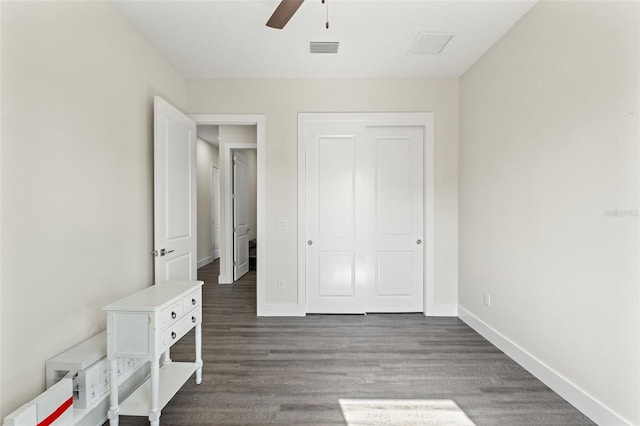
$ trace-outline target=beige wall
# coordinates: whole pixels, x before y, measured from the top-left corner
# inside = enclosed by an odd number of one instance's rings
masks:
[[[638,213],[639,201],[638,99],[639,11],[639,2],[540,2],[510,31],[461,78],[460,201],[460,305],[632,424],[640,424],[640,321]],[[491,293],[491,308],[483,306],[484,292]]]
[[[435,119],[435,302],[442,304],[455,304],[457,300],[457,256],[458,116],[458,78],[445,79],[302,80],[188,80],[188,112],[193,113],[264,113],[266,118],[266,229],[267,245],[264,253],[266,257],[265,286],[267,303],[296,304],[297,255],[297,112],[330,112],[433,111]],[[278,230],[279,220],[288,220],[289,230]],[[285,289],[278,289],[277,279],[284,279],[287,284]]]
[[[152,174],[153,95],[160,95],[181,109],[186,103],[186,81],[117,13],[109,2],[0,2],[1,14],[2,95],[1,172],[2,193],[1,314],[1,418],[44,390],[44,368],[46,360],[105,327],[105,315],[101,308],[109,302],[151,284],[153,279]]]
[[[201,139],[197,139],[196,145],[197,157],[197,258],[199,262],[213,257],[212,234],[212,220],[211,175],[211,165],[219,166],[219,149],[211,144]]]
[[[247,158],[249,195],[248,203],[249,213],[249,240],[256,238],[257,222],[257,161],[256,150],[249,149],[241,150]],[[233,143],[257,143],[257,130],[255,125],[219,125],[220,143],[220,150],[223,151],[226,144]],[[222,225],[225,223],[226,214],[225,189],[225,165],[223,160],[220,160],[220,169],[221,201],[220,221]],[[220,274],[224,275],[227,273],[224,260],[226,256],[225,245],[227,234],[225,227],[221,226],[220,239]],[[232,271],[229,271],[230,277],[232,276]]]

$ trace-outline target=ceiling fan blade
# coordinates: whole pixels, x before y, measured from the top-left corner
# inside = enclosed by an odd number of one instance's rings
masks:
[[[304,0],[282,0],[266,24],[269,27],[279,29],[283,29],[284,27],[302,4]]]

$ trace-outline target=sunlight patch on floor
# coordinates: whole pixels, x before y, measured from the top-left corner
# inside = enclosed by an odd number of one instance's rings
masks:
[[[476,426],[453,400],[417,400],[377,399],[373,400],[361,399],[339,399],[344,418],[348,426],[407,425],[446,426]]]

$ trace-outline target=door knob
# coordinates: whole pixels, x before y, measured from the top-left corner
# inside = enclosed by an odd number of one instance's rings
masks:
[[[312,240],[308,240],[307,244],[310,246],[314,243],[313,242]]]
[[[168,251],[164,248],[160,250],[160,256],[164,256],[175,251],[176,250],[168,250]]]
[[[415,242],[419,245],[423,242],[421,241],[423,240],[419,239]]]

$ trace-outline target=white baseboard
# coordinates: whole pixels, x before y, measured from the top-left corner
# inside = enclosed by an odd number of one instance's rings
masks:
[[[218,284],[233,284],[233,278],[226,275],[220,274],[218,278]]]
[[[458,304],[433,304],[429,304],[426,309],[425,316],[432,317],[458,317]]]
[[[602,426],[610,426],[631,425],[632,423],[622,417],[563,376],[514,342],[461,306],[458,306],[458,314],[459,318],[511,358],[596,423]]]
[[[214,256],[209,256],[197,262],[197,268],[200,268],[209,264],[213,262],[214,260]]]
[[[301,314],[299,310],[298,304],[263,304],[258,306],[257,313],[258,316],[281,316],[298,317],[305,316],[305,314]]]

